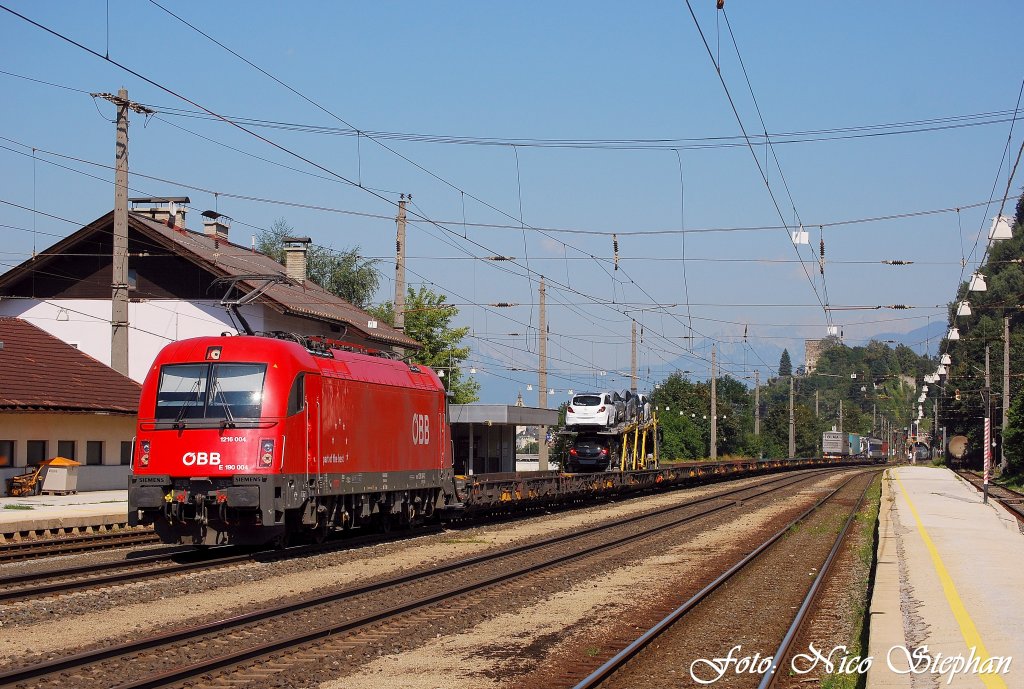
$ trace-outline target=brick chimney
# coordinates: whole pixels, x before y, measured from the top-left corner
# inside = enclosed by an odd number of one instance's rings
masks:
[[[190,203],[189,197],[137,197],[128,199],[132,205],[131,212],[145,215],[156,221],[169,227],[185,228],[186,204]]]
[[[205,235],[213,239],[228,242],[229,231],[231,218],[227,216],[211,210],[206,210],[200,214],[204,217],[203,226],[203,231]]]
[[[310,237],[286,237],[282,240],[284,244],[286,275],[291,279],[301,284],[304,282],[307,276],[307,254],[308,246],[311,242]]]

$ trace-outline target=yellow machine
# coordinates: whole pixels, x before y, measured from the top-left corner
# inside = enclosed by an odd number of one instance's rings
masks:
[[[55,493],[72,493],[76,491],[77,476],[72,473],[72,481],[62,474],[58,476],[57,472],[72,472],[72,467],[79,467],[79,462],[58,456],[45,460],[36,467],[29,468],[26,473],[12,477],[7,480],[7,494],[11,497],[21,497],[38,494],[43,489]],[[47,483],[53,481],[53,485],[43,485],[44,475],[49,476]],[[55,467],[48,474],[44,474],[44,468]]]
[[[35,495],[44,469],[49,460],[46,461],[24,474],[13,476],[7,480],[7,494],[11,497],[21,497],[31,495]]]

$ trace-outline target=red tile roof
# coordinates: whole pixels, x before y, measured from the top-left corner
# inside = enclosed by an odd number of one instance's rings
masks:
[[[136,415],[141,385],[28,322],[16,318],[0,317],[0,340],[3,344],[0,354],[0,410],[94,412]]]

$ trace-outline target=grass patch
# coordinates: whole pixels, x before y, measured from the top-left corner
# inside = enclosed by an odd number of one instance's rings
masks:
[[[32,510],[35,508],[31,505],[17,504],[6,504],[2,509],[9,510]]]
[[[587,656],[592,658],[596,656],[601,652],[600,648],[591,646],[587,648],[585,652]]]
[[[1024,491],[1024,475],[1012,475],[1010,476],[1001,477],[993,482],[999,485],[1017,491]]]
[[[877,530],[881,496],[881,478],[873,482],[867,493],[864,505],[855,518],[855,527],[859,533],[860,543],[856,555],[864,570],[865,574],[851,594],[851,607],[854,612],[854,633],[848,644],[848,656],[863,656],[866,652],[868,636],[867,614],[874,583],[874,569],[878,535]],[[821,689],[864,689],[866,682],[866,675],[852,674],[834,674],[824,677],[820,685]]]

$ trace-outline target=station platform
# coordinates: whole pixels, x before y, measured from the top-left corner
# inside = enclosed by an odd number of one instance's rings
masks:
[[[1024,686],[1024,587],[1020,587],[1020,572],[1024,562],[1024,537],[1014,516],[992,501],[986,506],[977,490],[944,467],[902,466],[888,469],[883,478],[876,574],[870,609],[868,654],[874,659],[866,678],[868,689],[951,686],[960,689],[1010,689]]]
[[[56,533],[88,532],[127,527],[127,490],[107,490],[80,493],[69,495],[44,495],[13,498],[9,497],[0,498],[0,542]]]

